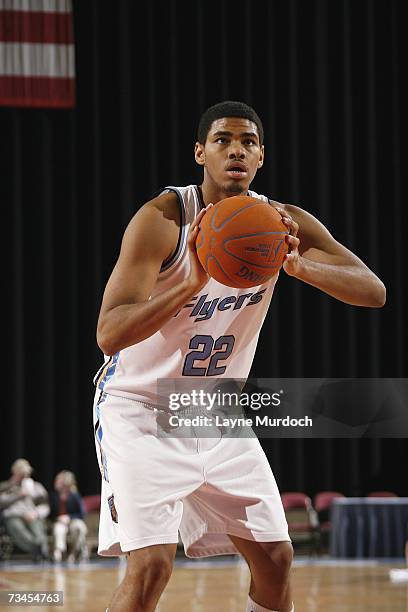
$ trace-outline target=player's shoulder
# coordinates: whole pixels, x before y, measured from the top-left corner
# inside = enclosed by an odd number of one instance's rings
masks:
[[[121,254],[130,254],[133,258],[140,257],[141,249],[147,258],[147,251],[160,255],[165,259],[175,250],[180,232],[180,211],[176,193],[170,192],[165,192],[155,196],[143,204],[133,216],[129,222],[123,235]]]
[[[149,200],[141,208],[148,211],[154,211],[155,213],[159,213],[172,220],[178,221],[180,217],[180,209],[177,194],[173,191],[166,192],[163,192]]]
[[[126,229],[126,233],[130,233],[142,226],[151,227],[163,227],[175,224],[179,226],[180,222],[180,207],[178,201],[177,194],[173,192],[164,192],[155,196],[141,205],[131,219]]]

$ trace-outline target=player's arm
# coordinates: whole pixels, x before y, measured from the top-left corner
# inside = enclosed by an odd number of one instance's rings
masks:
[[[290,249],[283,266],[287,273],[325,292],[335,298],[351,305],[371,307],[383,307],[386,297],[386,290],[384,285],[381,281],[359,258],[344,246],[334,239],[325,226],[309,213],[293,205],[283,205],[275,203],[291,233],[286,238]]]
[[[201,211],[191,227],[188,242],[190,251],[191,271],[189,277],[153,298],[150,298],[162,265],[174,252],[177,246],[179,233],[180,217],[177,200],[175,194],[165,194],[144,205],[135,215],[125,231],[118,260],[108,281],[104,294],[97,327],[97,342],[102,351],[108,355],[113,355],[124,348],[142,341],[156,332],[177,313],[184,304],[203,287],[209,278],[198,261],[195,249],[195,240],[198,230],[198,225],[205,211]]]

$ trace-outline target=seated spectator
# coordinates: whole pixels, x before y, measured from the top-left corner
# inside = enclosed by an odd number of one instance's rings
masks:
[[[54,487],[55,491],[50,495],[50,501],[51,509],[50,518],[54,521],[53,526],[54,545],[53,558],[55,562],[61,562],[64,553],[67,551],[67,538],[69,535],[70,543],[70,552],[68,556],[68,561],[71,562],[82,559],[87,556],[86,538],[87,528],[83,520],[84,514],[82,499],[77,489],[75,476],[71,471],[63,470],[56,475],[54,482]]]
[[[14,543],[23,551],[31,554],[34,561],[39,561],[48,557],[48,550],[45,526],[45,519],[49,513],[48,493],[41,483],[34,481],[31,477],[33,469],[27,459],[19,458],[11,465],[11,478],[7,481],[0,483],[0,508],[6,530]]]

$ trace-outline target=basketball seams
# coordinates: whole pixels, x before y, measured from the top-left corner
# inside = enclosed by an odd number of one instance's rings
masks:
[[[206,270],[210,269],[208,265],[210,260],[214,260],[219,269],[229,281],[230,283],[234,283],[237,281],[231,277],[223,268],[214,254],[210,253],[206,256],[205,265]],[[234,284],[223,283],[234,288],[236,288]]]
[[[243,211],[263,203],[258,198],[256,202],[252,202],[236,211],[228,218],[223,220],[222,224],[219,226],[214,225],[217,214],[219,214],[221,207],[217,209],[217,207],[214,208],[214,212],[211,219],[211,229],[215,232],[221,231],[228,222],[235,217],[241,214]]]

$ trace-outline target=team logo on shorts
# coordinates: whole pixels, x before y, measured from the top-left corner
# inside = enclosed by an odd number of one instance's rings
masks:
[[[114,497],[112,494],[108,499],[108,503],[111,515],[112,521],[116,523],[118,523],[118,517],[116,508],[114,502]]]

